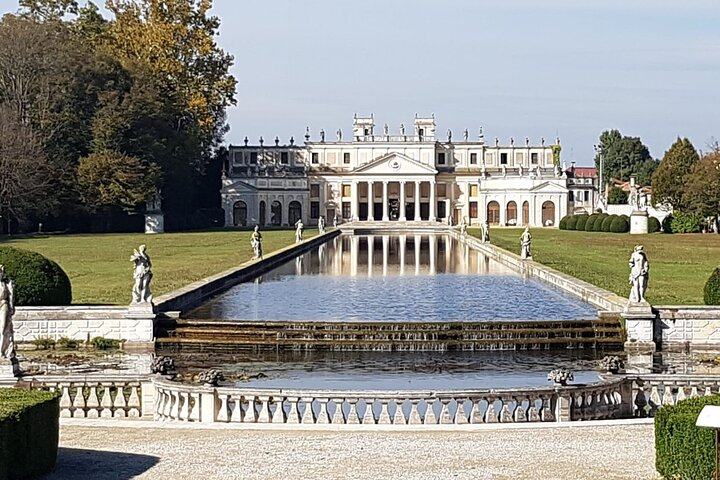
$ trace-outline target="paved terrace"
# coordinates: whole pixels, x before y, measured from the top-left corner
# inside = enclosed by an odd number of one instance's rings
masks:
[[[399,430],[388,427],[367,431],[332,430],[332,426],[310,430],[283,430],[266,426],[235,428],[216,428],[126,420],[63,420],[61,424],[60,451],[56,471],[48,479],[284,479],[474,479],[569,479],[642,480],[659,478],[654,469],[654,435],[651,421],[602,421],[548,425],[456,426],[451,429],[414,431],[408,427]]]

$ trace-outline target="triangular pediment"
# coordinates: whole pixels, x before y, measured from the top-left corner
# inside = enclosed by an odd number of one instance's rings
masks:
[[[225,194],[232,193],[243,193],[256,192],[258,188],[242,180],[238,180],[223,186],[221,193]]]
[[[394,152],[386,154],[375,159],[359,167],[353,171],[353,174],[372,175],[435,175],[439,172],[431,166],[423,164],[403,154]]]
[[[538,193],[567,193],[568,189],[564,185],[554,182],[546,181],[530,189],[531,192]]]

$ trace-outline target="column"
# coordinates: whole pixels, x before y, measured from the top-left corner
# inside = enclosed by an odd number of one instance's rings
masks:
[[[358,182],[354,180],[351,184],[351,221],[355,221],[359,219],[358,202],[359,201]]]
[[[405,273],[406,249],[406,239],[407,239],[406,235],[399,235],[399,254],[400,270],[400,274],[402,277]]]
[[[388,181],[383,181],[382,204],[382,210],[383,214],[382,219],[384,221],[389,221],[388,206],[389,208],[388,202],[389,204],[388,197]]]
[[[430,194],[429,217],[429,221],[436,221],[436,185],[434,179],[430,183]]]
[[[418,221],[421,220],[420,215],[420,181],[415,181],[414,198],[415,206],[414,221]]]
[[[382,253],[383,257],[382,266],[382,275],[387,277],[388,267],[389,243],[389,235],[382,235]]]
[[[374,236],[369,234],[366,238],[367,251],[368,267],[367,273],[369,278],[373,275],[374,253]]]
[[[399,215],[399,221],[407,221],[406,215],[405,194],[405,181],[400,181],[400,193],[399,206],[400,210]]]
[[[453,213],[451,210],[451,200],[446,198],[445,200],[446,210],[446,216],[451,218],[453,217]]]
[[[370,181],[368,184],[368,221],[374,221],[374,182]]]

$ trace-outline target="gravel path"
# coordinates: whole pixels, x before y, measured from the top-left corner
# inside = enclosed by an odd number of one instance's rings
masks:
[[[132,427],[110,426],[61,425],[60,451],[56,470],[49,479],[233,479],[418,479],[573,479],[655,479],[653,428],[651,424],[637,425],[583,426],[560,428],[486,429],[471,431],[315,431],[170,428],[136,422]]]

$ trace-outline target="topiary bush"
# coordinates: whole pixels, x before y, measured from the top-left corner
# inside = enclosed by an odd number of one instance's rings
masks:
[[[619,216],[615,215],[609,215],[603,220],[602,225],[602,231],[605,232],[611,232],[611,225],[613,220]]]
[[[596,232],[601,232],[603,231],[602,227],[605,220],[605,219],[609,217],[609,215],[605,213],[603,213],[598,216],[593,226],[593,231]]]
[[[720,305],[720,267],[716,267],[706,282],[704,289],[704,303],[707,305]]]
[[[57,263],[35,252],[9,247],[0,247],[0,265],[5,265],[6,275],[13,279],[15,283],[15,306],[46,306],[69,305],[72,300],[71,284],[67,275]]]
[[[667,233],[668,234],[673,233],[671,225],[672,223],[673,216],[674,215],[670,214],[665,217],[661,223],[661,228],[663,233]]]
[[[51,472],[56,463],[59,437],[59,406],[57,393],[34,390],[24,390],[13,388],[0,388],[0,479],[34,478]]]
[[[589,217],[588,215],[584,214],[582,215],[578,215],[577,217],[576,230],[580,231],[584,231],[585,229],[585,225]]]
[[[573,215],[568,218],[566,225],[567,230],[576,230],[576,225],[578,220],[578,216],[577,215]]]
[[[559,225],[559,229],[562,230],[567,230],[567,220],[572,216],[570,215],[566,215],[560,220]]]
[[[654,233],[659,232],[661,228],[661,224],[657,218],[651,216],[648,220],[648,233]]]
[[[595,222],[599,216],[598,214],[592,214],[590,215],[589,215],[585,223],[584,228],[585,231],[592,232]]]
[[[656,470],[665,478],[683,480],[705,480],[713,478],[715,456],[714,431],[710,429],[696,427],[695,423],[700,412],[705,405],[720,405],[720,396],[706,396],[684,400],[675,405],[664,406],[657,413],[655,417],[655,428]]]
[[[625,233],[629,231],[629,223],[623,216],[619,216],[613,220],[610,227],[610,231],[613,233]]]

